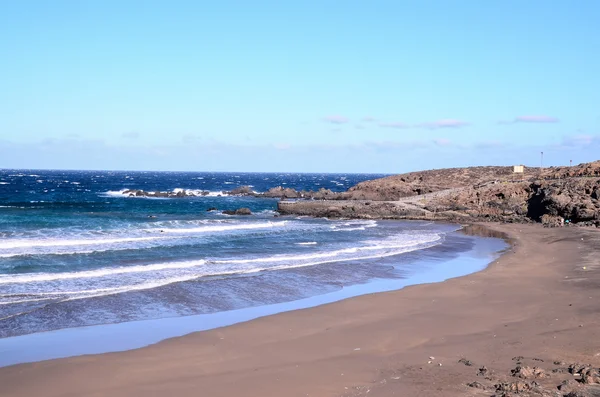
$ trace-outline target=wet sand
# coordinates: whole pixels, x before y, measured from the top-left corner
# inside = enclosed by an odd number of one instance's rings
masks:
[[[504,232],[514,241],[514,248],[482,272],[440,283],[414,286],[397,291],[367,295],[309,309],[283,313],[231,326],[172,339],[139,350],[69,358],[0,368],[0,396],[363,396],[420,395],[427,396],[492,395],[466,386],[467,382],[477,381],[489,385],[509,377],[515,356],[525,356],[521,361],[551,368],[553,361],[584,362],[600,366],[600,234],[595,230],[575,228],[547,229],[530,225],[490,225],[494,230]],[[492,375],[485,379],[476,375],[483,364]],[[463,357],[475,364],[469,367],[458,362]],[[565,374],[545,380],[559,383]]]

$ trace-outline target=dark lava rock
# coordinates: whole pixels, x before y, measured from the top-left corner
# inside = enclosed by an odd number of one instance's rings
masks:
[[[219,210],[215,207],[211,207],[206,210],[208,212],[217,211]]]
[[[486,386],[479,382],[475,381],[474,382],[468,383],[467,386],[470,387],[480,389],[486,389]]]
[[[252,215],[252,213],[250,209],[248,208],[238,208],[240,209],[232,210],[224,210],[223,213],[229,215]]]
[[[226,193],[230,195],[238,195],[245,196],[256,195],[250,186],[242,186],[237,188],[236,188]]]
[[[559,385],[556,388],[564,394],[574,391],[575,391],[581,388],[580,384],[576,381],[572,379],[569,379],[564,381]]]
[[[461,363],[465,365],[466,366],[473,366],[474,364],[473,362],[465,358],[460,358],[462,359],[458,360],[458,363]]]
[[[587,370],[591,368],[591,366],[584,364],[579,363],[575,363],[570,365],[569,365],[568,369],[569,373],[574,374],[580,374]]]
[[[593,395],[588,392],[588,391],[582,389],[578,390],[571,391],[566,394],[564,394],[564,397],[590,397]]]
[[[263,197],[276,198],[296,198],[300,197],[300,195],[295,189],[289,188],[284,188],[280,186],[278,186],[268,190],[268,191],[262,194]]]
[[[245,208],[240,208],[235,211],[235,214],[238,215],[252,215],[251,209],[243,207]]]
[[[489,372],[489,371],[486,366],[481,366],[478,371],[477,376],[487,376]]]

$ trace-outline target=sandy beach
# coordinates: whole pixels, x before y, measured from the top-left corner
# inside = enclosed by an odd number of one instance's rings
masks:
[[[192,334],[133,351],[76,357],[0,368],[0,396],[292,396],[438,396],[493,395],[493,384],[511,380],[510,371],[517,363],[539,366],[550,375],[538,381],[549,390],[573,375],[562,373],[561,367],[574,361],[600,366],[600,284],[598,250],[600,246],[600,236],[596,230],[580,228],[543,228],[538,225],[492,225],[490,229],[506,233],[514,247],[482,272],[440,283],[414,286],[397,291],[363,296],[313,308],[279,314],[228,327]],[[466,386],[477,380],[486,390]],[[483,376],[477,376],[482,365],[488,370]]]

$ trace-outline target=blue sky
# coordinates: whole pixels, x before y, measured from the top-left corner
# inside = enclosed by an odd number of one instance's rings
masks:
[[[0,168],[36,168],[229,171],[393,172],[456,166],[523,163],[538,166],[542,150],[547,165],[585,162],[600,158],[600,5],[596,0],[561,2],[509,0],[365,1],[99,1],[0,1]]]

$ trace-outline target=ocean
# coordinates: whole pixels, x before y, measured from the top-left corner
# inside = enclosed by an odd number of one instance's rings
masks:
[[[369,174],[196,173],[155,172],[0,170],[0,338],[6,339],[53,330],[205,315],[300,301],[366,285],[376,280],[402,280],[402,285],[461,275],[484,267],[504,245],[482,246],[482,239],[460,233],[461,226],[419,221],[337,220],[277,216],[277,199],[229,196],[222,192],[246,185],[260,193],[277,186],[308,190],[329,189],[341,192],[361,181],[384,176]],[[122,192],[127,189],[142,189],[146,191],[169,191],[210,192],[203,196],[162,198],[130,197]],[[442,265],[469,253],[478,258],[477,264],[467,268]],[[253,215],[226,215],[221,211],[249,207]]]

